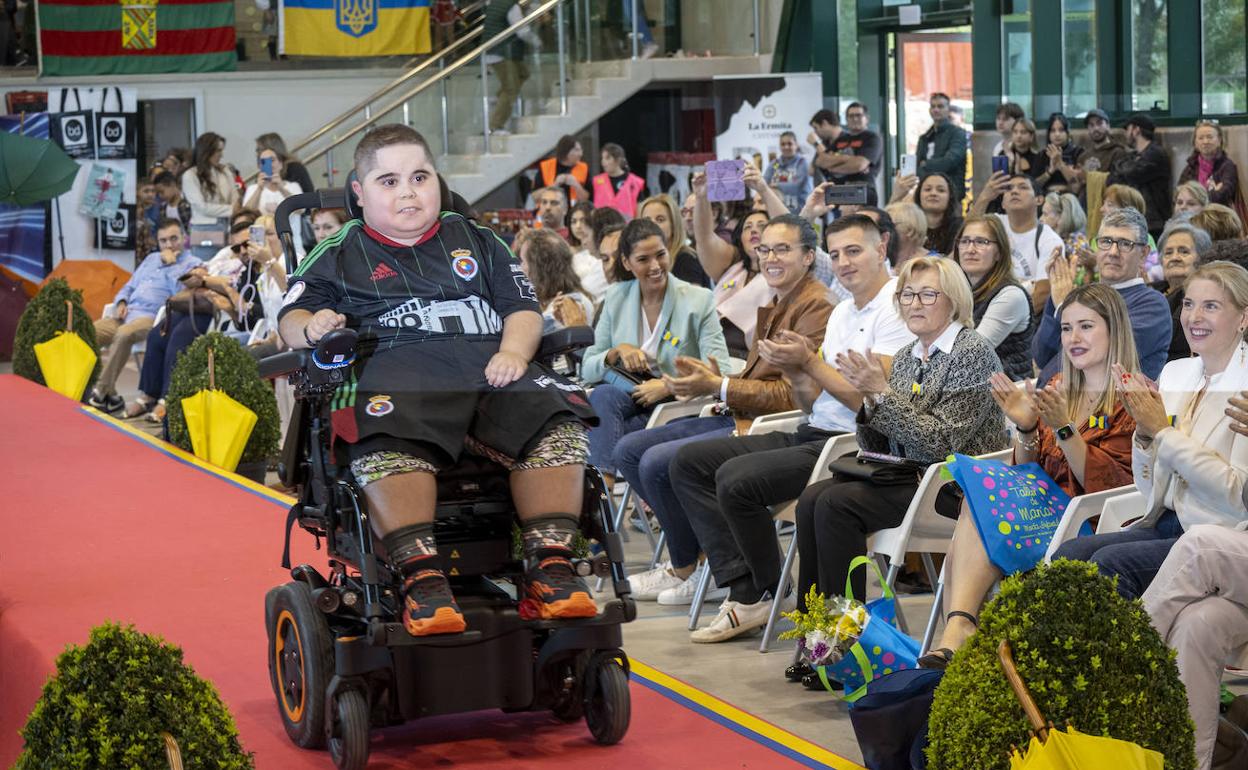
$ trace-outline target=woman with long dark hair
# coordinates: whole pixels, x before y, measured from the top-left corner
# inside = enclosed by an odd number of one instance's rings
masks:
[[[1075,168],[1084,151],[1082,146],[1073,141],[1070,132],[1069,118],[1059,111],[1050,115],[1046,132],[1047,144],[1045,151],[1047,158],[1047,168],[1036,178],[1046,192],[1065,192],[1071,190],[1071,181],[1076,178]]]
[[[181,183],[184,195],[191,206],[191,224],[211,225],[231,216],[239,206],[239,195],[232,176],[223,163],[223,155],[226,142],[218,133],[206,132],[198,137],[194,146],[192,167],[183,173]]]
[[[946,255],[953,254],[955,240],[963,221],[961,203],[953,194],[954,187],[949,177],[942,172],[930,172],[921,178],[917,187],[916,201],[926,216],[928,227],[924,246],[928,251]]]

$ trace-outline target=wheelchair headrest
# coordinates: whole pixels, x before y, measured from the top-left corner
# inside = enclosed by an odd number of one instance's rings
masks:
[[[477,214],[463,197],[450,189],[445,178],[439,172],[438,177],[440,192],[441,207],[443,211],[453,211],[469,219],[478,219]],[[353,182],[358,181],[357,171],[353,168],[349,173],[346,180],[344,192],[344,207],[349,217],[355,219],[363,219],[363,212],[358,197],[354,192]]]

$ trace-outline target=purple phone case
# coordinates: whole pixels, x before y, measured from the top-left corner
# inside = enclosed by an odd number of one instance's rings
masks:
[[[740,159],[733,160],[724,160],[708,161],[705,166],[707,177],[707,190],[708,200],[714,202],[736,201],[743,199],[747,196],[743,179],[744,160]]]

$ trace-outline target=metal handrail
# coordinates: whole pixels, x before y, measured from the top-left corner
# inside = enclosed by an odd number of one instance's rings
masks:
[[[434,75],[418,84],[393,101],[381,108],[341,136],[337,137],[324,149],[316,151],[313,157],[319,157],[329,153],[336,147],[369,128],[390,112],[422,92],[452,75],[486,52],[507,39],[518,30],[530,25],[545,16],[547,12],[559,6],[568,0],[546,0],[522,19],[483,43]]]
[[[429,56],[423,61],[362,101],[330,121],[291,149],[291,156],[298,158],[300,151],[368,108],[374,103],[434,65],[451,53],[459,49],[471,40],[482,34],[484,25],[482,24],[471,29],[452,43]],[[480,0],[460,11],[466,16],[488,5],[489,0]]]

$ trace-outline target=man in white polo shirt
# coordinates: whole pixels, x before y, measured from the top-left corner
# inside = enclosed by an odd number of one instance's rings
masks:
[[[764,626],[782,566],[770,506],[799,497],[824,445],[830,436],[855,430],[862,397],[832,366],[838,354],[853,350],[880,354],[889,366],[896,351],[914,339],[894,306],[895,280],[889,277],[885,246],[876,223],[862,214],[838,218],[829,227],[826,245],[838,280],[853,296],[837,305],[829,318],[821,355],[808,347],[803,337],[782,333],[775,339],[758,341],[760,356],[783,370],[793,386],[794,398],[812,417],[795,432],[710,439],[689,444],[678,451],[670,466],[671,482],[702,545],[717,585],[729,588],[729,596],[710,625],[692,633],[693,642],[718,642]]]

